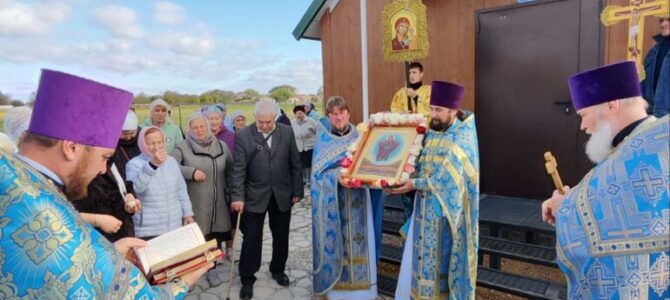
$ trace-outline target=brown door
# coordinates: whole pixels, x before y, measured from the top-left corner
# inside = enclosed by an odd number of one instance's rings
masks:
[[[542,1],[477,12],[476,67],[476,116],[479,136],[481,173],[481,193],[540,199],[549,197],[554,188],[551,180],[545,171],[543,153],[549,149],[557,159],[563,182],[573,187],[591,166],[584,153],[585,136],[579,130],[579,120],[570,101],[567,78],[577,72],[595,67],[601,59],[600,40],[601,33],[598,21],[601,1],[587,0],[566,0],[562,1]]]

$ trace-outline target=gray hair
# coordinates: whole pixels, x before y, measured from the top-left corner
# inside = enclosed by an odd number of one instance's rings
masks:
[[[645,99],[640,96],[634,96],[634,97],[619,99],[620,103],[625,107],[634,107],[639,105],[643,107],[645,110],[647,109],[649,104],[648,103]]]
[[[196,111],[189,115],[188,123],[189,129],[193,121],[201,118],[205,120],[205,122],[209,123],[208,119],[206,118],[205,114],[202,113],[198,111]]]
[[[278,110],[278,106],[275,102],[274,99],[268,98],[261,98],[255,105],[255,114],[256,116],[263,115],[272,115],[276,117],[277,112]]]
[[[211,127],[209,122],[205,115],[198,111],[196,111],[189,115],[188,124],[188,132],[189,136],[193,136],[194,137],[192,134],[191,129],[192,122],[199,119],[203,119],[205,122],[208,134],[209,135],[213,134],[212,133]]]

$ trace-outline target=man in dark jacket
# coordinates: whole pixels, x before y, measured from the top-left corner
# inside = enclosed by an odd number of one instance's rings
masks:
[[[271,99],[263,99],[256,103],[255,112],[255,123],[236,132],[232,190],[231,211],[243,211],[241,223],[243,238],[239,270],[243,286],[240,292],[240,299],[253,299],[253,285],[256,279],[254,274],[259,270],[262,256],[262,235],[265,216],[269,212],[270,229],[273,237],[273,254],[269,270],[279,285],[289,286],[289,278],[284,274],[288,251],[289,229],[292,205],[303,199],[302,167],[293,132],[290,127],[276,122],[276,106]]]
[[[650,50],[645,58],[644,66],[646,75],[645,79],[641,83],[643,96],[649,104],[648,112],[659,118],[670,113],[670,23],[670,19],[667,15],[659,18],[660,33],[653,37],[656,43]]]

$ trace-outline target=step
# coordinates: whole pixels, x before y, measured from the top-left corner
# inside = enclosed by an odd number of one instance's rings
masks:
[[[551,267],[557,267],[556,260],[556,252],[554,248],[529,244],[492,237],[480,235],[479,242],[479,255],[488,254],[493,256],[497,256]]]
[[[377,282],[378,292],[383,295],[393,297],[395,294],[395,292],[397,284],[397,278],[392,278],[384,276],[385,275],[378,274],[377,278]]]
[[[500,272],[500,271],[479,267],[477,285],[480,286],[532,299],[567,299],[567,290],[565,285],[541,280],[533,279],[518,275]],[[377,281],[379,293],[384,295],[394,297],[395,291],[397,284],[397,279],[382,275],[378,275]]]
[[[477,277],[477,285],[483,287],[533,299],[567,299],[567,290],[566,286],[560,283],[550,282],[542,280],[525,277],[521,275],[507,273],[496,270],[483,267],[479,267]]]
[[[400,219],[394,218],[396,219],[384,217],[383,219],[382,226],[382,232],[388,234],[398,236],[400,236],[400,230],[401,228],[404,224],[402,219]]]
[[[519,230],[536,232],[548,234],[555,234],[555,228],[542,221],[541,212],[541,201],[530,199],[492,195],[483,195],[480,198],[480,209],[479,220],[480,224],[487,224],[519,229]]]
[[[535,299],[566,299],[566,288],[563,284],[529,278],[519,275],[507,273],[479,266],[478,277],[478,285],[489,288],[525,297],[529,297]],[[387,245],[382,245],[381,250],[380,259],[385,262],[400,265],[402,258],[403,249],[394,247]],[[510,250],[519,249],[518,245],[503,244],[496,241],[495,245],[504,248],[515,248]],[[395,291],[395,284],[392,285],[393,291],[381,292],[382,284],[379,284],[380,293],[393,296],[389,294]],[[547,253],[540,251],[547,249],[536,249],[543,254]],[[494,244],[493,243],[484,242],[488,245]],[[515,255],[521,255],[519,250]],[[480,252],[482,245],[480,239]],[[533,260],[539,260],[537,257]],[[388,278],[385,280],[394,280]],[[391,284],[387,284],[390,288]],[[529,262],[529,259],[524,260]]]
[[[387,195],[385,199],[385,209],[391,210],[400,211],[404,212],[404,206],[402,202],[402,197],[399,195]]]
[[[380,259],[383,261],[395,264],[400,265],[402,257],[403,252],[403,248],[398,248],[387,245],[382,244],[381,247]]]

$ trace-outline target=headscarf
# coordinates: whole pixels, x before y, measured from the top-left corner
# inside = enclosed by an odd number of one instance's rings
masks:
[[[11,139],[5,134],[1,132],[0,133],[0,149],[10,153],[13,153],[17,151],[17,149],[15,145]]]
[[[154,100],[149,104],[149,111],[152,112],[156,106],[162,106],[166,108],[167,111],[171,110],[171,106],[163,99],[162,98],[158,98]]]
[[[213,113],[219,113],[223,122],[223,113],[227,111],[226,110],[225,106],[220,104],[212,104],[214,105],[209,105],[202,108],[201,111],[202,115],[206,117]]]
[[[211,129],[209,122],[206,117],[202,113],[198,112],[194,112],[194,113],[190,115],[188,122],[189,129],[188,133],[188,137],[190,140],[204,148],[208,148],[211,144],[214,138]],[[198,139],[193,133],[190,129],[192,122],[198,119],[202,119],[206,122],[207,134],[204,139]]]
[[[152,156],[151,152],[149,150],[147,145],[146,144],[146,139],[145,137],[148,130],[152,128],[158,129],[158,130],[165,139],[165,135],[164,133],[159,127],[153,126],[149,126],[147,127],[143,127],[138,136],[138,146],[141,152],[146,155],[150,157]]]
[[[28,129],[31,120],[32,112],[32,108],[25,106],[18,106],[20,107],[15,107],[8,110],[3,124],[4,130],[8,137],[12,140],[14,144],[17,144],[19,139],[24,132]]]
[[[236,119],[241,116],[245,118],[246,120],[246,117],[243,110],[238,110],[234,112],[233,112],[231,116],[232,120],[235,121],[235,119]]]

